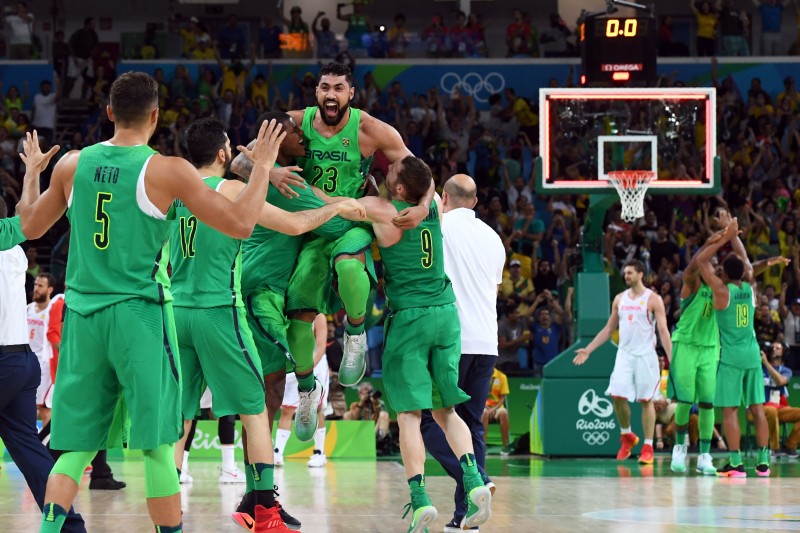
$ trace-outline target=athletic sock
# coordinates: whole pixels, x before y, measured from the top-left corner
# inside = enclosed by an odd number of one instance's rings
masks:
[[[274,488],[274,465],[263,463],[254,463],[249,466],[253,473],[254,483],[254,489],[257,493],[260,491],[272,491]],[[266,504],[265,507],[269,507]]]
[[[759,449],[757,464],[769,464],[770,455],[769,448],[765,446]]]
[[[188,450],[183,452],[183,457],[182,466],[180,470],[187,471],[188,473],[188,466],[189,458],[190,454]]]
[[[676,434],[676,444],[682,445],[686,444],[687,431],[691,413],[691,404],[679,403],[676,406],[674,418],[677,427]]]
[[[226,444],[221,446],[222,458],[222,466],[223,470],[230,472],[234,471],[236,469],[235,458],[235,446]]]
[[[648,445],[652,447],[653,443],[653,439],[645,439],[644,441],[644,445]]]
[[[621,428],[620,431],[622,435],[625,435],[632,432],[630,427],[624,427],[626,428]]]
[[[40,528],[40,533],[55,533],[60,532],[67,516],[67,511],[57,504],[53,503],[46,503],[43,508],[42,521]]]
[[[291,318],[287,332],[287,338],[290,351],[295,360],[296,367],[294,371],[298,374],[306,374],[313,371],[313,360],[315,344],[315,340],[312,323]]]
[[[304,391],[309,391],[314,389],[315,385],[315,377],[312,371],[302,375],[297,372],[295,372],[298,384],[298,389]]]
[[[710,453],[710,448],[711,440],[713,436],[715,416],[713,409],[700,408],[698,415],[699,434],[700,444],[700,453]]]
[[[180,533],[183,531],[182,527],[182,523],[176,526],[161,526],[155,525],[155,533]]]
[[[431,503],[426,491],[425,484],[425,478],[424,474],[419,474],[407,479],[410,490],[412,510],[415,510],[419,508],[431,505]]]
[[[742,465],[742,458],[740,450],[731,450],[729,453],[729,461],[731,466],[737,466]]]
[[[235,445],[235,416],[230,415],[219,418],[218,423],[218,435],[221,445]]]
[[[283,454],[287,443],[291,433],[291,430],[279,429],[276,431],[275,442],[275,447],[276,453]]]
[[[314,438],[314,446],[315,450],[319,450],[323,455],[325,452],[325,445],[326,431],[326,427],[321,427],[323,428],[319,428],[315,431]]]
[[[349,335],[360,335],[364,330],[364,320],[358,325],[353,325],[350,320],[359,320],[365,317],[370,290],[370,281],[364,265],[359,259],[345,259],[335,262],[335,270],[338,277],[338,291],[348,318],[346,330]]]
[[[245,470],[246,490],[245,494],[249,494],[254,490],[255,486],[254,476],[251,467],[250,463],[246,460],[244,462]]]

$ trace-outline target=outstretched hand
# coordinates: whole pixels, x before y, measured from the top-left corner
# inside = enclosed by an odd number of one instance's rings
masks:
[[[287,133],[283,129],[282,124],[273,119],[268,122],[264,121],[262,124],[252,150],[244,146],[238,146],[237,149],[256,164],[262,164],[269,167],[273,167],[277,158],[279,148]]]
[[[588,360],[589,356],[589,351],[585,348],[581,348],[576,350],[576,355],[573,360],[573,364],[579,366],[583,364]]]
[[[60,145],[55,145],[46,153],[42,153],[39,143],[37,130],[34,130],[33,133],[27,132],[25,140],[23,140],[23,153],[19,154],[27,169],[39,173],[43,172],[47,167],[51,159],[60,149]]]

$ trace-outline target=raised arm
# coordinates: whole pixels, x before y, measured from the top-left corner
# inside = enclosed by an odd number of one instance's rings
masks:
[[[612,305],[610,316],[607,323],[586,347],[576,350],[576,355],[573,360],[574,365],[582,365],[589,357],[594,350],[606,342],[610,338],[612,334],[619,326],[619,317],[618,310],[620,295],[617,295]]]
[[[778,264],[782,263],[784,267],[789,265],[791,263],[791,259],[780,256],[775,256],[770,258],[761,260],[756,262],[752,264],[753,276],[754,277],[761,275],[766,269]]]
[[[35,130],[33,134],[27,133],[23,145],[24,153],[20,155],[26,167],[21,197],[17,207],[20,215],[21,230],[28,239],[39,239],[48,229],[54,225],[67,209],[67,187],[71,187],[80,152],[76,151],[68,152],[55,166],[52,173],[50,187],[41,195],[39,175],[47,168],[50,160],[60,148],[57,144],[46,153],[41,152],[38,140],[38,135]]]
[[[683,282],[681,290],[681,298],[687,298],[697,290],[699,286],[699,265],[698,258],[703,251],[710,246],[713,245],[723,238],[724,232],[720,231],[711,235],[689,262],[683,273]]]

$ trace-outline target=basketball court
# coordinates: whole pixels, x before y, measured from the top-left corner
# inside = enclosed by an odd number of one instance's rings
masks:
[[[611,459],[546,460],[534,458],[487,459],[487,469],[498,487],[493,504],[493,519],[480,530],[491,533],[552,532],[664,532],[734,530],[800,530],[800,508],[794,496],[800,489],[800,461],[774,461],[771,478],[723,479],[698,477],[693,474],[678,476],[669,471],[668,455],[659,455],[654,466],[641,468],[633,459],[620,464]],[[303,533],[393,533],[407,530],[409,521],[401,519],[407,496],[403,471],[399,461],[330,461],[325,468],[309,469],[303,460],[289,460],[286,466],[275,470],[282,504],[303,523]],[[111,462],[116,477],[129,483],[122,491],[88,491],[88,476],[85,476],[76,503],[90,531],[151,533],[144,497],[142,461]],[[243,532],[229,517],[244,491],[243,485],[218,485],[218,461],[194,461],[191,466],[194,484],[181,486],[186,532]],[[41,516],[17,468],[6,462],[0,475],[0,532],[37,531]],[[431,460],[427,462],[428,490],[440,514],[430,533],[441,532],[452,510],[452,483]]]

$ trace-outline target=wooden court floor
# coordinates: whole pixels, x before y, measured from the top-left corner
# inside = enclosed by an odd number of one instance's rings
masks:
[[[490,459],[486,466],[498,487],[493,504],[493,519],[480,530],[487,533],[558,532],[655,532],[800,530],[800,461],[782,461],[773,464],[773,477],[732,480],[671,475],[666,455],[658,458],[655,467],[640,467],[632,460],[621,465],[611,460],[545,460],[528,458]],[[386,532],[406,532],[409,522],[401,518],[408,496],[402,467],[395,461],[330,461],[324,469],[308,469],[303,461],[292,461],[275,472],[283,505],[303,522],[303,533]],[[76,505],[86,519],[88,532],[151,532],[145,506],[142,463],[138,461],[111,462],[116,477],[129,483],[123,491],[89,491],[86,475]],[[195,483],[182,487],[185,532],[243,532],[228,517],[243,492],[243,485],[218,485],[218,463],[194,461],[189,465]],[[12,463],[4,463],[0,472],[0,532],[38,532],[39,513],[19,471]],[[452,482],[429,460],[428,492],[441,513],[430,533],[440,532],[452,513]]]

